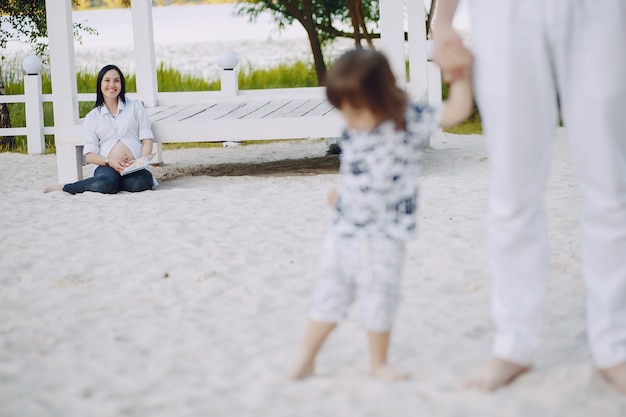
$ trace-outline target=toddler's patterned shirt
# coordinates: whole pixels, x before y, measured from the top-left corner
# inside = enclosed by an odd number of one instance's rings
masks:
[[[416,235],[417,185],[419,170],[419,163],[424,143],[431,134],[440,128],[440,110],[432,107],[412,103],[407,106],[406,117],[406,131],[396,131],[393,121],[387,120],[371,131],[359,131],[346,129],[339,143],[341,149],[338,187],[338,198],[332,226],[337,233],[344,235],[386,236],[399,239],[409,239]]]

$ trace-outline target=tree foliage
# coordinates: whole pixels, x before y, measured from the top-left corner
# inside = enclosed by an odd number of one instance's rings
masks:
[[[5,49],[9,41],[14,41],[26,44],[31,46],[34,53],[43,56],[47,55],[47,25],[45,7],[45,0],[3,0],[0,4],[0,49]],[[73,29],[74,38],[80,41],[83,33],[97,33],[94,29],[86,26],[79,23],[75,23]],[[77,4],[79,0],[72,0],[73,4]]]
[[[379,38],[381,34],[377,33],[379,17],[379,0],[238,0],[239,5],[237,13],[241,16],[246,15],[254,22],[262,12],[270,11],[280,29],[292,24],[297,21],[303,26],[308,36],[314,61],[315,68],[319,84],[323,85],[326,72],[326,65],[322,51],[323,45],[339,37],[352,38],[356,47],[361,47],[364,41],[372,48],[372,39]],[[437,0],[431,0],[430,6],[426,12],[426,19],[425,23],[427,36],[431,37],[431,25]]]
[[[9,41],[16,41],[34,45],[37,51],[43,51],[43,42],[42,37],[47,34],[47,29],[45,9],[45,0],[9,0],[0,3],[0,48],[5,49]]]
[[[48,48],[45,0],[1,0],[0,5],[0,50],[5,50],[9,41],[20,42],[31,46],[34,53],[43,57],[47,56]],[[7,103],[0,103],[0,127],[11,127],[8,107]],[[74,38],[80,41],[82,33],[96,33],[96,31],[79,23],[75,23],[73,29]],[[0,148],[11,149],[15,146],[15,138],[11,136],[0,137]],[[4,94],[4,83],[1,68],[0,69],[0,94]],[[78,0],[72,0],[75,5]]]
[[[378,27],[377,23],[379,18],[378,0],[239,0],[238,15],[246,15],[254,22],[262,12],[270,11],[280,29],[297,22],[301,24],[307,33],[312,51],[318,81],[322,86],[326,73],[326,66],[322,50],[326,43],[339,37],[353,38],[355,42],[355,46],[360,47],[363,40],[371,44],[371,39],[380,35],[373,33]]]

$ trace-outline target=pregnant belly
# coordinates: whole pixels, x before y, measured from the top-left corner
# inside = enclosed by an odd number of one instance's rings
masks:
[[[132,153],[128,147],[122,142],[118,141],[114,146],[109,155],[109,159],[118,159],[125,162],[130,162],[135,159]]]

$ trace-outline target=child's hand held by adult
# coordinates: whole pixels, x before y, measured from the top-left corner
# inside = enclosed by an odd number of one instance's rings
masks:
[[[472,61],[472,55],[469,49],[464,45],[461,37],[452,27],[445,29],[441,29],[435,32],[435,44],[433,54],[433,61],[440,67],[443,80],[448,83],[453,82],[463,77],[470,66]]]

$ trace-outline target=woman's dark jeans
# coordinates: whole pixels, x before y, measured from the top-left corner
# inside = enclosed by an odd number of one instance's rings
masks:
[[[143,169],[127,175],[122,176],[111,167],[103,166],[98,166],[94,172],[94,176],[77,182],[64,185],[63,191],[73,194],[80,193],[87,191],[109,194],[114,194],[120,191],[137,192],[148,190],[152,188],[153,184],[153,177],[149,170]]]

